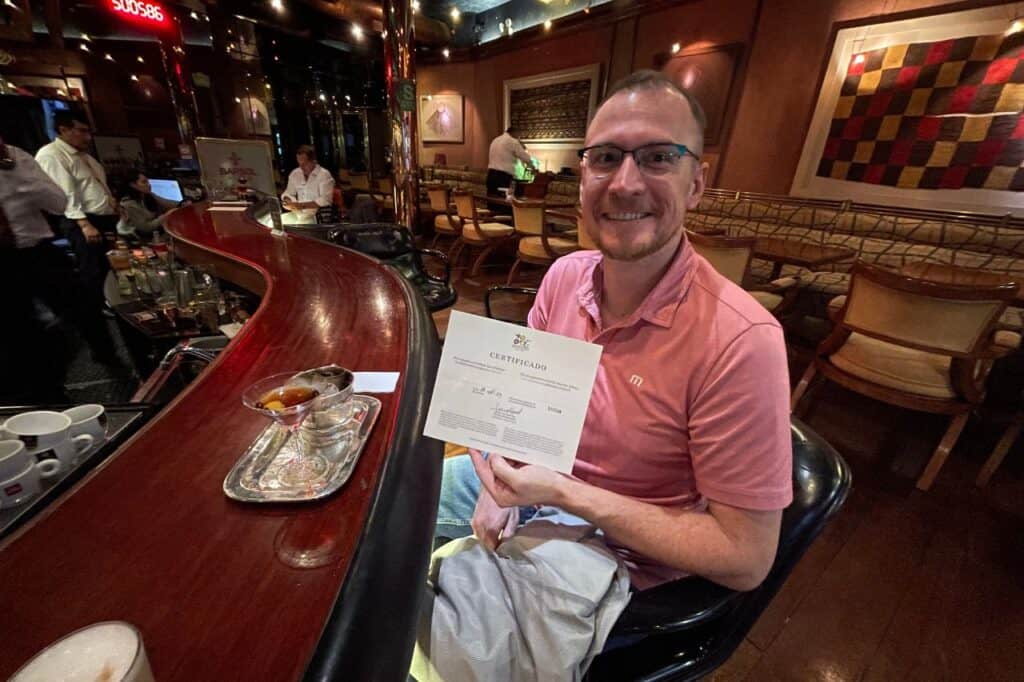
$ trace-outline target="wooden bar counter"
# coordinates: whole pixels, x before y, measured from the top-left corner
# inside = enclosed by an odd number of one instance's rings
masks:
[[[354,252],[295,235],[276,238],[241,212],[208,212],[199,204],[172,214],[167,226],[178,254],[264,296],[260,307],[218,359],[152,421],[68,494],[0,545],[0,679],[5,679],[39,650],[77,628],[102,620],[125,620],[139,627],[157,680],[404,680],[412,647],[413,627],[425,577],[440,482],[442,444],[420,436],[439,354],[436,330],[416,292],[392,270]],[[240,403],[243,389],[265,375],[333,363],[355,370],[402,372],[395,394],[379,395],[383,410],[353,475],[344,488],[326,500],[296,505],[241,504],[226,498],[221,487],[226,474],[268,421]]]

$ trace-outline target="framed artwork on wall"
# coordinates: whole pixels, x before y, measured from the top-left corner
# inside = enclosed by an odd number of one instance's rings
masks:
[[[419,96],[419,129],[421,141],[425,143],[456,143],[460,144],[464,142],[464,123],[463,96],[459,94],[438,94]]]
[[[662,54],[656,60],[656,67],[663,71],[676,84],[692,93],[700,103],[706,115],[705,146],[715,146],[721,143],[732,89],[743,47],[740,43],[677,53],[673,55]]]
[[[1024,215],[1024,32],[1014,31],[1005,7],[996,6],[881,23],[847,26],[836,31],[833,47],[790,193],[797,195],[903,206]]]
[[[599,93],[600,64],[592,64],[586,66],[504,81],[504,129],[514,125],[521,131],[520,138],[524,143],[565,144],[580,144],[584,139],[587,125],[594,111]]]

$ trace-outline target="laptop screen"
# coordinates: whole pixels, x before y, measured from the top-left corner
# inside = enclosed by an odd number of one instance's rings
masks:
[[[158,179],[150,178],[149,180],[153,194],[167,200],[178,202],[183,201],[183,195],[178,181],[171,179]]]

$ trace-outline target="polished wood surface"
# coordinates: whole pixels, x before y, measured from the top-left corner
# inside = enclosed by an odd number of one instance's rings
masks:
[[[782,266],[788,264],[813,269],[820,266],[852,258],[856,255],[854,250],[846,248],[826,246],[782,238],[766,237],[757,237],[754,253],[755,257],[774,262],[771,280],[777,279],[780,275]]]
[[[398,276],[361,255],[302,237],[274,237],[238,213],[208,213],[200,205],[175,212],[166,225],[175,240],[223,265],[220,275],[250,271],[266,283],[262,305],[224,353],[189,388],[59,504],[0,545],[0,609],[4,642],[0,647],[0,678],[4,679],[36,652],[70,631],[101,620],[122,619],[139,627],[157,680],[292,680],[305,669],[354,553],[396,423],[396,411],[406,378],[404,374],[394,394],[380,396],[383,411],[349,483],[332,498],[302,505],[258,505],[233,502],[222,493],[223,477],[268,421],[241,404],[242,389],[259,378],[277,372],[335,363],[356,370],[404,371],[406,364],[410,313]]]
[[[953,265],[930,263],[918,261],[907,263],[900,267],[899,272],[904,275],[942,284],[950,284],[956,286],[998,286],[1011,283],[1019,285],[1011,305],[1024,306],[1024,294],[1017,281],[1011,276],[975,269],[958,267]]]

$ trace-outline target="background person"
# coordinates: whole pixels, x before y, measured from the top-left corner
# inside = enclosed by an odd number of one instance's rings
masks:
[[[153,193],[149,180],[143,172],[136,172],[128,181],[124,182],[118,193],[121,218],[117,226],[118,235],[147,240],[155,230],[161,229],[169,213],[177,207],[177,203],[158,196]]]
[[[533,166],[533,161],[522,143],[518,138],[519,130],[511,125],[504,133],[493,140],[490,144],[488,158],[488,170],[486,178],[487,195],[497,196],[501,195],[500,188],[509,188],[514,178],[516,160],[520,161],[529,167]],[[512,213],[510,208],[500,204],[489,204],[489,208],[495,212]]]
[[[317,210],[331,205],[333,201],[334,180],[330,172],[317,164],[314,148],[310,145],[300,145],[295,156],[299,166],[289,174],[287,186],[281,197],[284,208],[296,214],[294,221],[305,223],[315,223]]]
[[[92,132],[83,115],[70,111],[58,111],[53,118],[58,137],[37,151],[36,160],[53,181],[63,190],[67,198],[62,227],[71,244],[75,255],[80,276],[93,305],[102,311],[103,297],[103,282],[109,268],[106,256],[108,237],[111,244],[116,238],[116,228],[119,218],[116,202],[108,186],[105,172],[101,164],[88,153],[92,139]]]

